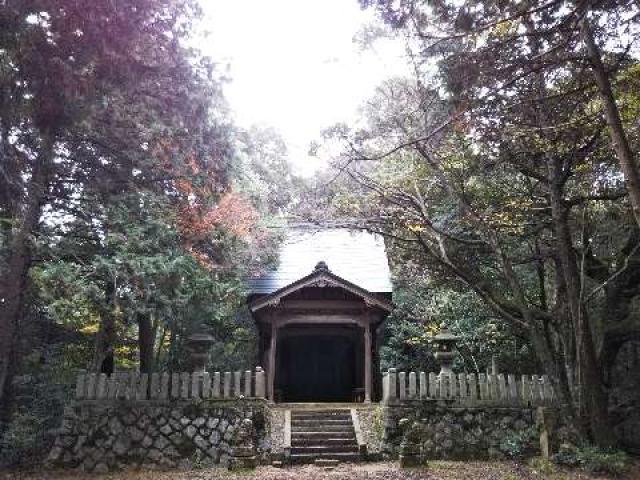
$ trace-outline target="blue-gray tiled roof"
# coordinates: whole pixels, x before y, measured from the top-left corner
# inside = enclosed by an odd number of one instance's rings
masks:
[[[254,294],[268,294],[280,289],[310,274],[319,261],[325,261],[332,273],[372,293],[391,293],[392,289],[389,266],[382,237],[365,231],[342,228],[333,228],[321,229],[306,227],[293,227],[288,229],[288,233],[280,249],[278,266],[276,270],[267,272],[262,276],[249,281],[250,292]]]

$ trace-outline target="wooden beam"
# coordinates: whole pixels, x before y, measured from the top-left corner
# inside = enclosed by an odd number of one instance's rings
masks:
[[[285,309],[301,309],[299,310],[314,309],[341,310],[362,310],[365,306],[364,301],[342,300],[282,300],[278,306],[278,308]]]
[[[271,326],[271,333],[269,355],[268,385],[268,398],[270,401],[275,402],[275,387],[274,389],[275,383],[276,358],[278,326],[276,321],[272,321]]]
[[[293,324],[347,324],[364,326],[366,321],[360,315],[356,316],[343,315],[339,314],[320,314],[316,315],[310,314],[291,314],[281,318],[280,321],[281,326]]]
[[[371,403],[372,379],[372,341],[370,324],[367,321],[367,324],[364,328],[364,342],[365,358],[364,367],[365,373],[364,377],[365,393],[365,403]]]

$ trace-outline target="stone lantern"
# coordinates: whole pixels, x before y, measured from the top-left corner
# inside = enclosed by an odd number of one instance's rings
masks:
[[[444,326],[439,333],[434,339],[436,349],[435,356],[436,361],[440,364],[441,369],[439,373],[449,375],[453,373],[452,368],[453,363],[457,355],[456,344],[458,337],[454,335]]]
[[[205,370],[205,366],[208,358],[209,351],[216,339],[209,333],[201,329],[201,330],[195,332],[188,337],[187,338],[187,349],[189,349],[191,365],[194,372],[201,372]]]

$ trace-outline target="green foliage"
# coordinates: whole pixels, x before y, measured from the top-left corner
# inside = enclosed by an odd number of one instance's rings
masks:
[[[509,458],[522,458],[529,454],[532,443],[535,443],[537,432],[536,427],[529,427],[520,431],[510,430],[505,434],[503,434],[499,445],[499,450]]]
[[[535,356],[524,333],[510,325],[492,312],[472,292],[455,289],[427,274],[428,266],[403,257],[392,242],[389,251],[396,280],[394,284],[394,301],[396,308],[387,320],[385,342],[380,352],[382,368],[395,367],[399,368],[432,371],[437,371],[438,367],[433,356],[433,339],[442,325],[446,325],[459,337],[458,348],[460,354],[454,367],[459,371],[481,372],[491,368],[492,357],[496,359],[499,367],[509,366],[509,372],[528,373],[535,370]]]
[[[574,467],[580,467],[590,472],[599,473],[604,473],[614,475],[622,475],[630,468],[631,461],[628,455],[624,451],[609,449],[604,449],[589,445],[579,446],[564,444],[561,447],[559,452],[553,456],[553,461],[559,464]]]
[[[71,366],[65,344],[55,344],[34,352],[24,359],[29,373],[14,378],[13,389],[15,397],[16,409],[9,423],[4,425],[0,424],[0,466],[9,467],[31,467],[36,463],[45,459],[53,444],[63,410],[73,396],[73,382],[76,370]]]

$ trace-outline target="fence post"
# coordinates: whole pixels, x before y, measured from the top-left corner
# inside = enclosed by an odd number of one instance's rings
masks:
[[[155,399],[159,397],[160,391],[160,374],[156,372],[153,372],[150,377],[150,381],[149,396],[150,399]]]
[[[486,376],[483,372],[478,375],[478,379],[480,394],[480,400],[484,400],[483,401],[488,399],[488,390],[487,385]]]
[[[202,397],[205,398],[210,398],[211,396],[211,376],[209,372],[204,372],[202,376]]]
[[[506,384],[506,381],[503,373],[497,375],[498,390],[499,396],[500,401],[504,401],[508,399]]]
[[[85,374],[84,373],[80,373],[77,377],[76,382],[76,388],[75,395],[76,399],[81,399],[85,398],[86,392],[85,378]]]
[[[534,375],[532,376],[533,390],[533,397],[537,402],[544,403],[544,388],[542,376]]]
[[[244,396],[247,398],[251,397],[252,389],[252,373],[249,369],[244,372],[245,383],[244,381]]]
[[[94,399],[95,397],[96,391],[96,387],[97,375],[94,373],[88,374],[87,383],[86,398],[89,399]]]
[[[419,375],[419,391],[420,399],[426,399],[428,395],[428,387],[426,373],[422,371],[421,371]]]
[[[409,398],[411,399],[415,399],[417,395],[416,373],[412,371],[412,372],[409,373]]]
[[[469,392],[468,398],[471,404],[477,403],[478,397],[478,392],[477,379],[475,374],[472,373],[468,375],[468,394]]]
[[[488,398],[492,400],[499,400],[497,384],[497,379],[495,374],[490,374],[488,375],[487,376],[487,386]]]
[[[129,373],[125,372],[117,373],[117,385],[116,398],[121,399],[126,399],[128,396],[129,383],[130,381],[129,377]]]
[[[382,400],[385,404],[388,401],[389,397],[389,392],[388,379],[389,381],[388,372],[386,371],[382,373]]]
[[[186,372],[182,372],[180,375],[180,383],[181,387],[180,392],[181,399],[185,400],[189,398],[189,396],[190,374]]]
[[[214,372],[212,397],[215,398],[220,398],[221,394],[221,373],[219,372]]]
[[[516,380],[514,375],[512,374],[508,374],[507,378],[508,386],[508,397],[513,405],[518,403],[518,393]]]
[[[457,377],[454,373],[450,373],[452,374],[449,374],[449,384],[450,398],[453,399],[457,398],[458,392],[459,391],[457,387]]]
[[[403,401],[406,397],[406,373],[403,371],[398,374],[399,390],[399,399]]]
[[[175,398],[179,398],[180,394],[180,374],[178,373],[172,373],[171,378],[171,397],[175,399]]]
[[[392,401],[397,398],[397,372],[395,368],[388,368],[388,390],[389,394],[388,399]]]
[[[259,365],[256,369],[255,380],[256,384],[255,389],[256,387],[256,397],[261,398],[265,398],[265,389],[266,385],[265,380],[265,373]]]
[[[108,378],[106,374],[102,373],[98,376],[96,390],[96,399],[106,399],[107,397]]]
[[[111,399],[115,399],[117,395],[118,383],[118,376],[114,373],[113,373],[109,376],[108,380],[107,391],[107,398]]]
[[[242,395],[241,384],[241,371],[234,371],[233,374],[233,396],[237,398],[241,396]]]
[[[529,402],[530,396],[530,392],[529,379],[526,375],[522,375],[521,380],[522,380],[521,387],[521,399],[523,404],[525,405]]]
[[[161,380],[160,391],[159,395],[160,399],[164,400],[168,399],[169,395],[170,381],[170,374],[167,372],[163,372],[161,376]]]
[[[437,389],[437,378],[434,372],[430,372],[429,375],[429,398],[433,399],[437,398],[438,394]]]
[[[437,376],[437,380],[439,384],[439,399],[443,399],[447,398],[448,389],[447,382],[448,375],[446,374],[441,374]]]
[[[198,371],[191,372],[191,398],[195,399],[199,399],[201,396],[200,382],[202,373]]]
[[[231,391],[231,372],[226,371],[228,372],[224,372],[223,396],[225,399],[230,397]]]
[[[467,391],[466,374],[462,373],[458,373],[459,391],[460,400],[465,401],[468,395]]]
[[[139,376],[139,372],[129,372],[129,379],[128,386],[126,392],[126,396],[127,400],[135,400],[137,396],[137,391]]]

